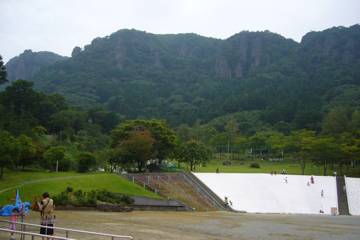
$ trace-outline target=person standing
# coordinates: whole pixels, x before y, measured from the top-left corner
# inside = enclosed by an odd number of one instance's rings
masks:
[[[311,184],[314,184],[314,177],[312,176],[311,175],[310,180]]]
[[[288,182],[288,178],[286,176],[284,179],[284,183],[287,184]]]
[[[50,235],[50,236],[54,235],[54,229],[53,229],[55,221],[55,217],[54,213],[55,205],[53,199],[50,198],[49,193],[46,192],[42,194],[43,199],[38,203],[39,211],[40,209],[41,225],[44,226],[40,228],[40,234],[46,235]]]

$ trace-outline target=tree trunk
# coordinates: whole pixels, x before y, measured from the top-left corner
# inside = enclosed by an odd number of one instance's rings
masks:
[[[327,162],[328,161],[324,160],[324,176],[327,176]]]
[[[190,161],[190,171],[193,171],[193,161]]]
[[[340,161],[339,168],[339,174],[338,172],[339,176],[343,176],[343,161]]]
[[[305,170],[306,164],[304,159],[301,159],[300,162],[302,174],[303,176],[305,174]]]
[[[0,167],[0,179],[2,179],[3,175],[3,167]]]

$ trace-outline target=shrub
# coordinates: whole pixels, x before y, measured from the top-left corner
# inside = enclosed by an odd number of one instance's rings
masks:
[[[62,206],[69,205],[69,200],[70,202],[69,196],[67,192],[62,192],[59,194],[54,196],[53,199],[56,204],[57,205]]]
[[[250,168],[260,168],[260,164],[255,162],[254,162],[250,164]]]
[[[114,193],[110,192],[106,190],[100,190],[102,191],[97,191],[97,200],[104,202],[116,204],[123,204],[121,203],[129,204],[133,203],[133,199],[130,197],[126,195]]]
[[[222,162],[222,165],[226,166],[230,166],[232,164],[230,160],[226,160]]]
[[[121,194],[113,193],[106,190],[100,190],[88,192],[84,192],[81,190],[73,191],[72,187],[67,187],[67,189],[54,197],[54,202],[59,206],[64,206],[68,205],[75,206],[79,206],[94,207],[97,205],[97,201],[114,204],[119,204],[124,205],[133,203],[133,199],[129,196]]]
[[[88,172],[89,170],[90,169],[96,165],[96,160],[95,156],[91,153],[87,152],[82,152],[84,153],[79,154],[78,159],[78,172]]]
[[[73,188],[71,187],[67,187],[66,190],[67,193],[69,193],[73,192]]]

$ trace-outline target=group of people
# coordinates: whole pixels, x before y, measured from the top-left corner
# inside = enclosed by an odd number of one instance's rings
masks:
[[[233,203],[232,202],[229,198],[225,196],[225,203],[227,206],[231,206],[232,208]]]
[[[286,175],[287,174],[287,170],[286,169],[282,169],[279,173],[279,174]],[[277,171],[276,170],[272,170],[270,173],[270,175],[277,175]]]

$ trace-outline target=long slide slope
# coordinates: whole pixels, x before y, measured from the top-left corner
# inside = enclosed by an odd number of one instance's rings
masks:
[[[318,176],[314,176],[314,183],[310,184],[310,176],[286,175],[254,174],[218,173],[193,173],[197,177],[222,199],[226,197],[232,202],[232,208],[235,210],[256,213],[282,213],[305,214],[331,214],[331,208],[338,208],[337,190],[335,177]]]
[[[351,215],[360,215],[360,178],[350,178],[346,177],[345,179],[346,185],[346,190],[349,207],[349,211]]]

